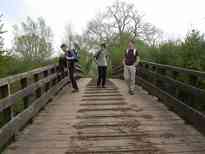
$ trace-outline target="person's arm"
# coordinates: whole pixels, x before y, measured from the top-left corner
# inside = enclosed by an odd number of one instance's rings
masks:
[[[124,58],[123,56],[122,64],[125,65],[126,52],[125,50]]]
[[[140,57],[138,51],[135,52],[137,52],[136,55],[137,53],[136,57],[136,61],[134,65],[137,66],[138,65],[140,61]]]
[[[125,57],[123,57],[122,64],[125,65]]]
[[[101,50],[98,50],[94,55],[94,59],[96,64],[98,64],[97,58],[98,59],[101,53]]]
[[[138,55],[136,58],[135,66],[137,66],[139,64],[140,60],[140,56]]]
[[[107,49],[106,51],[106,59],[109,65],[110,63],[111,65],[111,58],[110,53]]]
[[[93,58],[95,63],[97,64],[97,59],[96,58],[97,56],[99,51],[95,52],[96,53],[92,56],[95,58]]]
[[[73,54],[72,53],[69,55],[68,56],[68,52],[65,56],[66,59],[69,60],[74,60],[75,58]]]

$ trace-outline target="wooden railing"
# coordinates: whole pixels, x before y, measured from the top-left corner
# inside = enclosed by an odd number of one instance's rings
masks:
[[[120,66],[113,66],[112,69],[112,78],[124,79],[123,78],[123,69],[124,71],[123,65],[118,65]]]
[[[63,68],[63,69],[56,65],[52,65],[33,70],[32,71],[16,75],[0,80],[0,153],[3,148],[12,140],[13,140],[18,133],[24,126],[30,122],[32,122],[32,118],[61,90],[64,86],[70,82],[68,75],[68,68]],[[76,78],[80,77],[82,73],[79,64],[76,67],[77,72]]]
[[[205,134],[205,115],[203,114],[205,110],[205,89],[204,91],[205,72],[201,72],[182,68],[171,66],[158,64],[145,61],[143,61],[137,66],[136,79],[136,83],[146,89],[149,93],[158,97],[160,101],[164,103],[171,110],[175,112],[183,118],[186,122],[191,124],[200,131]],[[113,68],[113,77],[123,79],[123,65]]]

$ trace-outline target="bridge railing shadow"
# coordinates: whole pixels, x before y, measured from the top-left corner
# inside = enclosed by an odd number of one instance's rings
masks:
[[[39,111],[43,109],[48,102],[52,100],[64,86],[70,83],[68,68],[63,68],[57,65],[51,65],[44,67],[20,74],[8,77],[0,80],[0,153],[9,142],[15,140],[15,138],[18,134],[28,123],[32,122],[32,119]],[[76,65],[76,78],[80,78],[82,75],[82,73],[80,65]]]
[[[193,126],[204,134],[205,134],[205,117],[204,113],[205,109],[205,82],[205,72],[203,72],[177,67],[166,65],[159,64],[145,61],[143,61],[137,66],[136,77],[136,83],[141,86],[152,95],[157,96],[159,100],[167,106],[171,110],[175,112],[180,116],[188,123],[193,125]],[[113,78],[123,79],[123,65],[119,65],[121,66],[113,67]]]

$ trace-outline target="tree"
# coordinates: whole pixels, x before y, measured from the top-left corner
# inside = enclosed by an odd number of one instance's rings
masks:
[[[6,31],[3,30],[4,24],[3,24],[1,19],[3,15],[0,15],[0,54],[1,56],[4,52],[3,48],[4,44],[3,40],[4,41],[2,34],[4,34]]]
[[[78,44],[79,47],[84,50],[89,51],[91,49],[89,45],[91,43],[87,43],[89,42],[87,35],[88,34],[83,33],[85,34],[80,35],[76,33],[73,31],[73,27],[71,23],[67,24],[65,27],[64,34],[62,42],[66,44],[67,44],[68,48],[71,49],[73,48],[75,43]]]
[[[16,25],[14,27],[15,32],[14,33],[15,36],[14,41],[14,51],[25,60],[27,61],[40,62],[50,58],[50,57],[52,53],[52,32],[50,27],[46,25],[45,20],[42,18],[38,18],[36,22],[29,17],[28,16],[26,22],[22,22],[21,24],[21,28]]]
[[[146,41],[149,43],[151,43],[157,39],[160,35],[160,31],[153,25],[143,20],[143,15],[140,14],[135,7],[134,4],[129,3],[117,0],[113,4],[113,5],[107,7],[107,8],[104,12],[100,13],[92,20],[88,23],[87,30],[87,34],[90,38],[90,40],[101,41],[105,41],[109,42],[114,39],[114,41],[119,40],[121,41],[124,34],[125,33],[129,33],[130,35],[130,39],[141,39]]]
[[[69,48],[72,48],[72,44],[74,43],[74,34],[72,26],[72,24],[67,24],[69,25],[66,25],[65,29],[65,33],[64,37],[63,42],[67,44]]]
[[[188,33],[186,37],[184,42],[182,44],[182,48],[181,57],[183,57],[183,59],[181,62],[181,66],[188,68],[200,70],[205,70],[205,62],[204,64],[205,58],[205,51],[204,53],[205,47],[205,41],[204,34],[202,34],[198,31],[196,30],[192,30],[192,31]]]
[[[128,40],[131,39],[135,41],[137,46],[141,46],[143,48],[146,46],[153,46],[158,43],[160,38],[161,34],[160,30],[153,25],[145,21],[144,20],[144,16],[136,9],[134,4],[128,2],[122,1],[117,0],[111,5],[107,7],[104,11],[100,12],[88,23],[86,31],[84,34],[85,40],[88,46],[92,49],[98,47],[101,42],[105,42],[107,44],[107,48],[110,53],[111,57],[112,65],[118,65],[121,63],[124,53],[125,49],[127,48]],[[143,43],[141,44],[139,45],[139,43]]]

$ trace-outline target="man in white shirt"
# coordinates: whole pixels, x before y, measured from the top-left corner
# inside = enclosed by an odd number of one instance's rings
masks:
[[[106,80],[107,73],[108,59],[108,53],[106,49],[106,44],[104,43],[101,44],[101,49],[98,51],[97,51],[95,55],[94,55],[96,63],[98,67],[98,74],[97,87],[101,87],[102,85],[102,88],[105,88]]]

